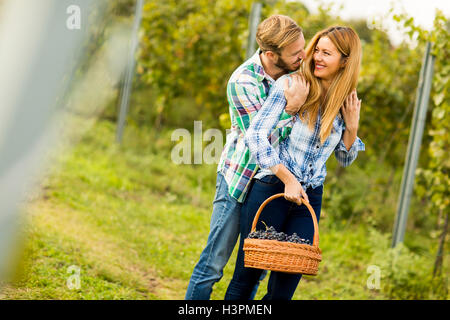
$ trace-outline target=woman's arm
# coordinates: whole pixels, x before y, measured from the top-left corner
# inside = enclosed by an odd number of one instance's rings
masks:
[[[354,143],[357,136],[357,131],[359,126],[360,110],[361,105],[361,101],[357,98],[356,88],[346,99],[342,108],[342,114],[345,124],[346,128],[343,135],[343,141],[348,151]]]
[[[345,130],[342,136],[342,140],[348,152],[350,150],[357,137],[357,135],[356,130],[345,129]]]
[[[365,147],[361,140],[357,137],[357,133],[359,124],[361,101],[357,96],[356,90],[354,90],[346,99],[342,108],[342,114],[345,124],[345,128],[341,140],[335,149],[335,156],[340,164],[345,167],[351,164],[356,158],[359,151],[365,150]]]
[[[230,81],[227,85],[227,96],[229,103],[229,108],[231,112],[235,117],[237,124],[241,131],[245,133],[249,126],[253,117],[261,107],[261,105],[257,96],[257,88],[256,84],[249,82],[243,84],[237,81]]]
[[[274,85],[268,97],[261,108],[253,119],[244,137],[245,144],[246,144],[250,151],[254,161],[263,169],[267,169],[281,163],[277,152],[269,141],[270,134],[276,126],[286,105],[286,100],[284,94],[282,82],[284,80],[280,78]]]

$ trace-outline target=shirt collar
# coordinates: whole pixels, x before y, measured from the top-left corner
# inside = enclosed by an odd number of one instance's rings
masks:
[[[265,79],[267,79],[271,83],[275,81],[271,76],[266,73],[263,67],[260,56],[261,52],[262,51],[258,48],[254,54],[250,59],[251,62],[254,66],[254,70],[256,77],[259,82],[261,82]]]

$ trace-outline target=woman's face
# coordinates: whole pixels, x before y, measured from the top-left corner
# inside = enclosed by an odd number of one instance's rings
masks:
[[[319,78],[323,80],[329,80],[333,79],[336,74],[342,66],[341,59],[342,55],[341,54],[336,47],[328,37],[325,36],[320,38],[314,50],[313,56],[314,66],[314,75]]]

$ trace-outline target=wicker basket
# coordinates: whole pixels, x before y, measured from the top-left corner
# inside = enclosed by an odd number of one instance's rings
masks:
[[[302,200],[303,204],[307,206],[312,216],[314,227],[314,236],[312,245],[294,243],[274,240],[254,239],[245,238],[243,247],[244,253],[244,263],[246,267],[291,273],[297,273],[311,275],[316,275],[318,271],[318,266],[321,259],[321,251],[319,247],[319,233],[317,219],[314,211],[310,204]],[[253,221],[251,232],[254,232],[261,212],[268,203],[276,198],[283,197],[285,193],[280,193],[272,196],[265,200],[258,209]]]

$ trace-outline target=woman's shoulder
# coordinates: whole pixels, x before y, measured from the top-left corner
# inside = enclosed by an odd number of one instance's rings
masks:
[[[291,83],[292,77],[290,74],[284,74],[275,81],[274,85],[277,85],[283,87],[283,85],[285,81],[285,79],[289,79],[289,83]]]
[[[289,87],[290,86],[292,79],[292,78],[291,74],[285,74],[278,78],[274,83],[272,87],[272,90],[277,90],[284,91],[285,87],[285,82],[287,78],[288,80]]]

